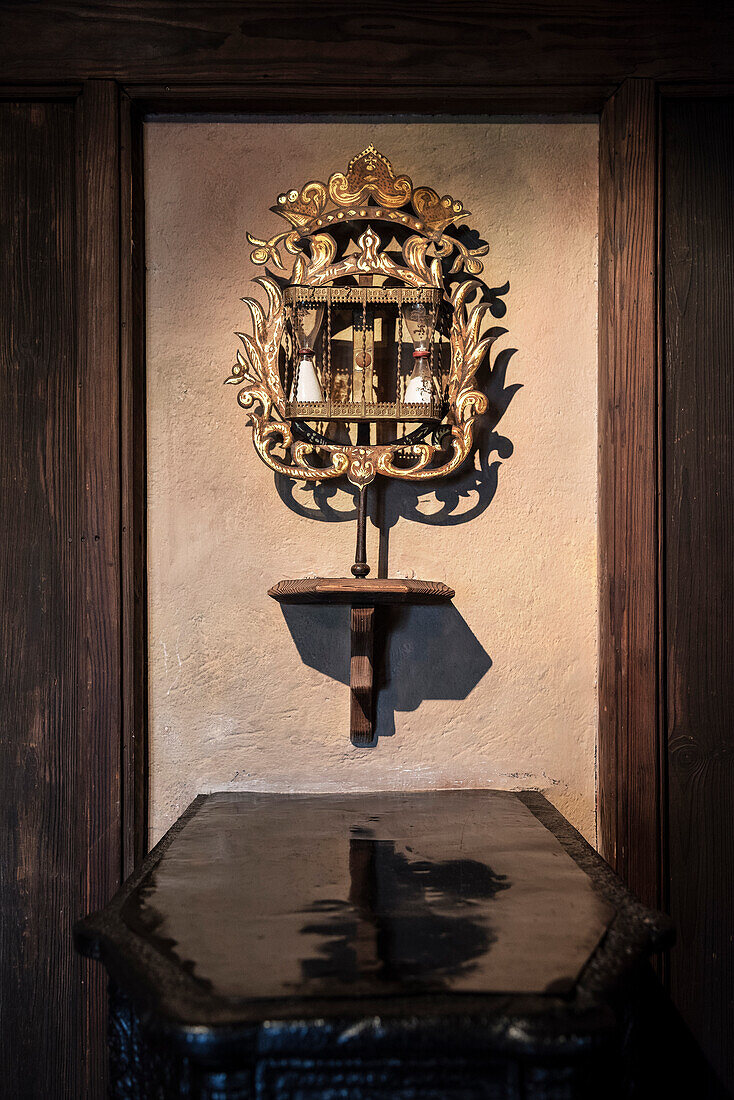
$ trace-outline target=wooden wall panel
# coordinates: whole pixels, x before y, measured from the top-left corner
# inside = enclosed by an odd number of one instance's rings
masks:
[[[99,82],[74,101],[54,100],[0,104],[0,252],[7,267],[0,285],[0,485],[2,489],[0,639],[3,654],[0,691],[0,783],[1,847],[0,984],[2,1030],[0,1092],[11,1097],[97,1097],[104,1092],[104,985],[100,972],[74,955],[71,932],[74,919],[105,902],[120,882],[120,543],[119,436],[117,92],[114,86]]]
[[[78,675],[77,721],[83,824],[77,843],[83,860],[83,894],[74,917],[104,905],[121,881],[123,844],[121,794],[122,735],[120,401],[120,259],[119,91],[113,81],[88,81],[77,104],[78,177],[77,181],[79,281],[78,313],[79,355],[77,399],[77,457],[80,492],[78,524],[80,557],[77,628],[80,640]],[[92,1066],[104,1053],[106,992],[96,973],[84,991]]]
[[[3,877],[0,928],[2,956],[3,1086],[13,1096],[54,1096],[59,1072],[83,1091],[76,1067],[83,1064],[84,1031],[74,1020],[84,1015],[81,993],[82,968],[73,955],[70,924],[80,900],[77,839],[83,826],[76,709],[76,571],[78,567],[78,515],[76,390],[77,386],[76,292],[75,119],[71,104],[29,103],[0,105],[1,253],[9,271],[0,282],[3,325],[0,355],[0,482],[2,489],[0,536],[2,683],[0,691],[0,801]],[[63,1051],[48,1018],[48,1005],[53,1003],[62,1021]]]
[[[603,109],[600,132],[599,339],[599,484],[600,618],[598,819],[601,851],[627,883],[647,904],[660,905],[663,873],[659,689],[658,391],[657,246],[658,175],[658,120],[655,86],[649,81],[632,80],[625,83]]]
[[[148,668],[147,637],[147,509],[145,339],[144,177],[143,172],[143,118],[126,95],[120,96],[120,450],[122,614],[122,720],[123,878],[127,877],[147,852],[148,822]]]
[[[664,235],[665,381],[667,720],[668,725],[670,909],[678,928],[678,942],[671,956],[671,994],[713,1067],[734,1092],[734,691],[734,99],[668,99],[664,111],[665,231]]]
[[[2,0],[0,7],[0,66],[8,79],[55,80],[61,66],[67,79],[111,76],[124,81],[244,81],[276,100],[287,81],[307,96],[313,88],[330,85],[360,96],[366,109],[379,97],[389,110],[390,90],[429,89],[435,103],[443,89],[443,110],[466,109],[461,97],[490,82],[510,87],[545,110],[538,86],[593,87],[605,97],[629,75],[663,79],[686,77],[732,78],[734,63],[730,46],[734,22],[731,4],[696,5],[687,0],[652,0],[634,5],[625,0],[590,3],[586,0],[536,0],[532,3],[457,0],[413,6],[376,0],[366,7],[333,0],[309,4],[283,0],[262,4],[232,0],[158,0],[153,9],[147,0],[68,0],[62,5],[45,0]]]

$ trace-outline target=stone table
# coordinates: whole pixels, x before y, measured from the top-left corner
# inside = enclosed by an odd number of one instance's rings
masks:
[[[294,1100],[476,1100],[488,1098],[621,1096],[634,1092],[634,1042],[647,957],[670,942],[667,918],[645,909],[624,889],[607,865],[541,795],[531,792],[443,791],[332,796],[223,793],[199,796],[106,908],[76,925],[78,950],[103,962],[110,975],[110,1070],[112,1095],[125,1098],[181,1096]]]

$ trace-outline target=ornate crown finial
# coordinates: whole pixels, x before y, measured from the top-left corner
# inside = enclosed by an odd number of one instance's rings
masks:
[[[388,222],[401,225],[440,247],[442,257],[453,251],[458,253],[453,272],[462,268],[470,275],[479,275],[484,268],[479,258],[487,253],[486,245],[470,250],[448,229],[470,216],[462,202],[447,194],[441,196],[432,188],[423,186],[415,188],[409,176],[396,174],[389,159],[371,143],[350,160],[346,172],[333,173],[327,183],[312,180],[300,188],[281,193],[271,210],[288,221],[292,228],[265,241],[247,234],[248,241],[256,246],[251,254],[251,261],[259,266],[270,262],[280,269],[284,267],[280,252],[281,243],[293,255],[301,250],[301,241],[343,221]]]
[[[413,188],[411,179],[405,175],[397,177],[389,160],[371,144],[350,161],[346,175],[342,173],[335,173],[330,177],[328,187],[331,200],[341,207],[361,204],[371,199],[389,209],[396,209],[409,202]]]

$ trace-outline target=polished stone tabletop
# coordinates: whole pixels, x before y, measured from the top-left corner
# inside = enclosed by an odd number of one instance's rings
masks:
[[[594,889],[591,880],[516,793],[496,791],[444,791],[333,796],[220,793],[199,801],[156,864],[127,897],[120,914],[125,926],[219,997],[247,1000],[292,997],[343,998],[427,992],[569,994],[616,912]]]

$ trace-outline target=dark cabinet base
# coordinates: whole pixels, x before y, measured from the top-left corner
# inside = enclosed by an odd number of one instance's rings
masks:
[[[390,1043],[390,1025],[379,1025],[379,1041],[392,1047],[390,1056],[366,1056],[341,1059],[330,1057],[266,1057],[249,1064],[238,1064],[235,1055],[226,1059],[228,1065],[209,1066],[183,1054],[175,1038],[146,1028],[128,997],[111,982],[109,1008],[110,1097],[114,1100],[168,1100],[172,1097],[186,1097],[195,1100],[431,1100],[589,1100],[601,1100],[636,1095],[623,1080],[621,1049],[614,1050],[608,1045],[572,1059],[469,1059],[417,1057],[409,1044],[401,1051],[399,1042]],[[309,1027],[304,1025],[299,1038],[305,1051],[309,1049]]]
[[[541,796],[530,792],[448,791],[335,797],[222,794],[199,797],[106,909],[77,925],[78,948],[105,963],[110,979],[109,1041],[111,1096],[116,1100],[561,1100],[635,1100],[663,1094],[655,1067],[672,1060],[657,1056],[649,1025],[660,1015],[660,993],[648,957],[670,942],[670,923],[633,899],[603,861]]]

